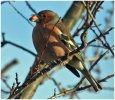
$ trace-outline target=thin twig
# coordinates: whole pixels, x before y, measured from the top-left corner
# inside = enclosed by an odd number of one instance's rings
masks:
[[[2,1],[1,4],[5,4],[6,3],[10,1]]]
[[[11,91],[6,91],[2,89],[1,88],[1,92],[6,93],[4,94],[9,94],[10,92]]]
[[[100,57],[94,62],[96,63],[92,63],[94,64],[90,67],[89,71],[91,71],[93,68],[100,60],[101,59],[108,53],[109,53],[110,50],[105,51],[102,55],[101,53]],[[113,50],[114,49],[114,45],[110,48]]]
[[[60,92],[61,92],[61,90],[60,83],[59,83],[52,77],[48,77],[49,79],[53,81],[53,82]]]
[[[25,17],[14,5],[9,1],[10,2],[8,2],[11,7],[24,19],[28,22],[28,24],[32,26],[33,27],[34,27],[32,23],[28,20],[29,19]]]
[[[37,14],[36,10],[34,9],[33,8],[29,2],[27,1],[25,1],[25,2],[28,7],[33,13]]]
[[[10,91],[10,96],[14,95],[18,89],[19,87],[20,82],[18,80],[18,74],[16,72],[15,84],[14,82]],[[15,85],[16,85],[16,86],[15,87]]]
[[[17,44],[10,41],[7,41],[5,38],[5,33],[2,33],[2,37],[3,41],[1,43],[1,47],[6,46],[4,45],[9,44],[21,49],[27,52],[36,57],[37,55],[33,52],[20,45]]]
[[[89,42],[88,41],[88,45],[92,43],[97,40],[97,39],[102,37],[102,35],[99,35],[99,36]],[[111,27],[111,28],[104,32],[103,35],[105,35],[109,34],[110,31],[114,29],[114,27]]]
[[[8,89],[11,89],[10,85],[6,82],[8,81],[4,79],[1,79],[4,83]]]
[[[19,84],[20,84],[18,77],[18,74],[16,72],[16,78],[15,79],[17,87],[16,85],[16,87],[19,88]]]
[[[5,42],[1,42],[1,44],[5,43],[3,44],[9,44],[21,49],[24,51],[25,51],[36,57],[37,55],[33,52],[28,49],[26,49],[26,48],[22,46],[17,44],[10,41],[3,41]]]

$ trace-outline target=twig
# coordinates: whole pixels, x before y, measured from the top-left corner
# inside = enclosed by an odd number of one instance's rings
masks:
[[[12,67],[18,63],[18,60],[16,59],[14,59],[4,67],[1,71],[1,77],[3,77],[6,72]]]
[[[33,8],[28,1],[25,1],[25,2],[28,7],[33,13],[37,14],[36,10],[34,9]]]
[[[9,89],[11,89],[10,85],[9,85],[5,79],[1,79],[7,87]]]
[[[60,83],[58,83],[54,78],[50,77],[48,77],[49,79],[53,81],[53,82],[56,86],[61,93],[61,91]]]
[[[19,83],[18,78],[18,74],[16,73],[15,83],[13,83],[13,85],[10,91],[10,96],[14,95],[19,88],[20,81]],[[16,87],[15,85],[16,82]]]
[[[14,82],[10,91],[10,96],[14,94],[15,84]]]
[[[1,4],[3,4],[8,2],[10,1],[2,1]]]
[[[31,51],[22,46],[17,44],[10,41],[5,41],[5,44],[9,44],[21,49],[24,51],[25,51],[36,57],[37,55]]]
[[[55,98],[63,96],[75,91],[79,91],[84,90],[91,87],[91,85],[87,85],[87,86],[79,88],[74,87],[73,89],[67,90],[64,92],[57,94],[55,95],[57,96],[53,96],[48,99],[55,99]],[[115,74],[110,74],[112,75],[109,75],[106,77],[98,81],[100,84],[100,82],[104,82],[109,79],[115,76],[113,75]]]
[[[1,92],[6,93],[4,94],[9,94],[10,92],[11,91],[6,91],[2,89],[1,88]]]
[[[86,44],[89,46],[98,47],[106,48],[105,47],[93,45],[90,45],[97,40],[97,39],[102,37],[102,35],[99,35],[99,36],[95,38]],[[111,28],[104,32],[103,35],[108,35],[110,31],[111,31],[115,28],[113,27],[111,27]],[[76,44],[80,45],[82,44],[78,43]]]
[[[15,87],[19,88],[20,81],[19,83],[18,78],[18,74],[16,72],[16,79],[15,77],[16,83],[17,86]]]
[[[36,57],[37,55],[33,52],[20,45],[17,44],[10,41],[5,40],[5,37],[3,32],[2,35],[3,41],[1,43],[1,47],[6,46],[4,45],[9,44],[21,49],[27,52]]]
[[[14,5],[9,1],[10,2],[8,2],[11,7],[23,18],[27,21],[29,25],[32,25],[30,26],[34,27],[32,23],[28,20],[29,19],[25,17]]]
[[[97,40],[97,39],[102,37],[102,35],[99,35],[99,36],[89,42],[88,41],[88,45],[92,43]],[[111,27],[111,28],[104,32],[103,35],[105,35],[109,34],[110,31],[114,29],[114,27]]]
[[[54,88],[54,97],[56,94],[56,88]]]
[[[93,68],[100,60],[101,59],[108,53],[109,53],[110,50],[105,51],[102,55],[101,53],[100,57],[94,62],[96,63],[92,63],[94,64],[90,67],[89,71],[91,71]],[[114,49],[114,45],[110,48],[113,50]]]
[[[4,42],[5,40],[5,34],[6,33],[2,32],[2,38]]]

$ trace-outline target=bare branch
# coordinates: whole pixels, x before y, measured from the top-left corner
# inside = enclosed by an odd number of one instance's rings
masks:
[[[78,88],[74,87],[73,89],[67,90],[64,92],[57,94],[56,95],[49,98],[50,99],[54,99],[68,94],[73,92],[78,91],[84,90],[91,87],[91,85],[86,85],[88,86]],[[108,75],[108,76],[98,81],[100,84],[100,82],[104,82],[109,79],[115,76],[114,75],[113,73],[112,75]]]
[[[37,55],[33,52],[28,49],[26,49],[26,48],[22,46],[17,44],[10,41],[5,40],[5,36],[3,35],[1,36],[4,36],[3,42],[0,43],[2,44],[1,47],[2,47],[6,45],[7,44],[9,44],[21,49],[24,51],[25,51],[36,57]],[[4,34],[3,32],[2,34]]]
[[[25,2],[27,6],[33,13],[37,14],[36,10],[34,9],[33,8],[29,2],[27,1],[25,1]]]

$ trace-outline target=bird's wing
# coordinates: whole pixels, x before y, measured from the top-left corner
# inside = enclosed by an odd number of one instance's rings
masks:
[[[60,37],[61,41],[65,44],[70,51],[72,51],[78,48],[77,43],[76,44],[72,38],[70,38],[64,34],[61,34]],[[81,62],[84,61],[84,60],[80,51],[75,54],[75,55]]]
[[[60,38],[65,45],[67,46],[70,51],[72,51],[78,48],[78,45],[77,44],[73,39],[70,33],[69,32],[69,31],[65,26],[63,23],[64,22],[61,22],[56,25],[60,30],[63,34],[60,35]],[[81,61],[84,61],[83,57],[80,51],[74,55]]]

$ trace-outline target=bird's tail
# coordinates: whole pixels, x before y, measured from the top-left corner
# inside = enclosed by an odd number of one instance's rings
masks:
[[[90,83],[96,92],[102,89],[102,88],[99,84],[93,77],[89,72],[87,69],[85,69],[81,71],[82,73]]]
[[[82,58],[79,57],[79,55],[75,56],[73,58],[68,64],[81,72],[89,82],[92,86],[96,92],[102,89],[98,82],[96,81],[86,68],[86,67],[82,59]],[[76,71],[72,71],[73,73]]]

